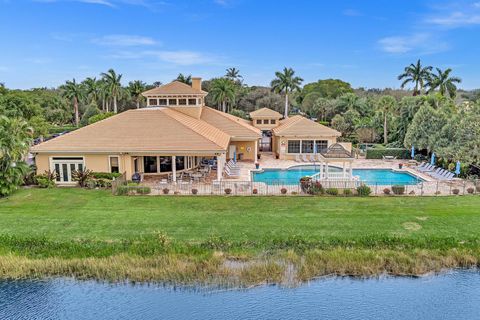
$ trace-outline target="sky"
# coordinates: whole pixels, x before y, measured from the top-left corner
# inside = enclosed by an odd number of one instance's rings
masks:
[[[335,1],[297,0],[162,0],[0,0],[0,81],[10,88],[54,87],[74,78],[78,81],[90,76],[97,76],[111,68],[122,74],[124,85],[133,80],[169,82],[180,73],[189,74],[207,79],[224,75],[227,67],[237,67],[248,85],[268,85],[276,72],[290,66],[306,83],[329,78],[338,78],[351,83],[355,87],[382,88],[386,87],[399,88],[397,77],[407,65],[419,59],[425,64],[441,68],[453,68],[453,75],[463,78],[461,87],[465,89],[480,88],[480,0],[465,1],[447,0],[410,1],[402,0],[339,0]]]

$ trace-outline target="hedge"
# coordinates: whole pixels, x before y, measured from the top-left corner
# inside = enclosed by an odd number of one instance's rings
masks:
[[[397,159],[409,159],[410,157],[410,150],[401,148],[388,148],[386,149],[368,149],[366,155],[366,159],[382,159],[384,155],[385,156],[390,156],[397,157]]]

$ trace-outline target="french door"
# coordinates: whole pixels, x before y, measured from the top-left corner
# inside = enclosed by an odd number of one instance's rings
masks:
[[[52,160],[52,168],[57,174],[56,181],[59,183],[73,183],[72,173],[75,171],[82,171],[84,168],[84,162],[83,158],[57,158],[53,157]]]

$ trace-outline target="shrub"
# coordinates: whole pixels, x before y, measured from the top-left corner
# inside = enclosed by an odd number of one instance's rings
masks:
[[[452,194],[457,195],[461,192],[460,191],[458,188],[456,188],[452,190]]]
[[[298,192],[294,191],[292,191],[291,194],[294,195],[298,195]]]
[[[106,113],[102,113],[89,117],[88,120],[88,124],[92,124],[99,121],[103,120],[114,115],[114,113],[112,112],[104,112]]]
[[[151,188],[147,186],[143,186],[136,188],[136,190],[137,194],[146,195],[151,193]]]
[[[396,185],[392,186],[392,192],[397,195],[403,195],[405,192],[405,186],[403,185]]]
[[[178,195],[182,193],[179,191],[174,191],[174,195]]]
[[[48,170],[43,173],[43,174],[35,176],[34,181],[35,179],[36,184],[41,188],[48,188],[55,187],[55,181],[58,175],[55,170],[54,172]]]
[[[167,195],[165,194],[169,194],[170,190],[168,188],[165,188],[162,190],[163,194]]]
[[[281,194],[286,194],[288,190],[285,188],[281,188],[280,192],[281,190]]]
[[[191,191],[192,194],[195,195],[198,193],[198,189],[193,188]]]
[[[325,191],[328,195],[337,196],[339,192],[337,188],[327,188]]]
[[[72,177],[73,181],[77,181],[79,183],[80,187],[85,187],[86,185],[86,181],[88,181],[92,176],[92,171],[88,169],[83,169],[85,170],[76,170],[72,172]]]
[[[386,195],[390,195],[391,191],[389,188],[385,188],[383,191],[384,194]]]
[[[343,192],[344,196],[348,196],[352,195],[352,190],[350,189],[344,189]]]
[[[381,159],[385,156],[391,156],[396,157],[399,159],[409,159],[410,157],[410,153],[408,149],[400,148],[394,148],[378,149],[374,148],[372,149],[368,149],[366,155],[366,159]]]
[[[255,188],[252,190],[252,194],[258,194],[258,189]]]
[[[122,175],[120,174],[122,173],[118,173],[100,172],[92,172],[92,177],[96,179],[101,179],[114,180],[112,179],[117,178]]]
[[[97,184],[97,180],[91,179],[90,179],[86,181],[85,186],[86,188],[90,189],[94,189],[98,186]]]
[[[130,190],[130,187],[125,185],[120,185],[122,186],[118,186],[116,190],[116,195],[128,195]]]
[[[411,190],[409,193],[409,195],[415,195],[416,194],[414,190]]]
[[[441,193],[441,191],[437,191],[433,194],[438,195],[442,194]]]
[[[372,192],[370,187],[364,184],[363,184],[356,188],[356,190],[358,195],[362,197],[365,197],[370,195],[371,193]]]
[[[229,195],[230,193],[231,195],[232,190],[229,188],[225,188],[227,189],[224,189],[225,194]]]
[[[467,192],[470,194],[473,194],[475,191],[475,189],[471,187],[469,188],[467,188]]]

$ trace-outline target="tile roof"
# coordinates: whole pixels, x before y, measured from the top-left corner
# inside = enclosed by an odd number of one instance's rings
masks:
[[[185,94],[189,95],[193,94],[200,95],[205,95],[208,93],[204,91],[192,88],[193,87],[189,85],[178,81],[173,81],[173,82],[148,90],[142,93],[143,96],[160,95],[174,95]]]
[[[250,124],[249,121],[240,118],[227,113],[222,112],[209,107],[202,107],[202,113],[200,119],[209,123],[219,129],[228,134],[233,138],[256,139],[261,138],[261,131]]]
[[[280,121],[280,125],[272,130],[275,135],[280,136],[302,136],[306,137],[313,136],[341,136],[341,133],[336,130],[330,128],[308,119],[299,115],[296,115]]]
[[[268,108],[262,108],[249,113],[251,118],[260,117],[261,117],[282,118],[283,116],[279,113],[278,112]]]
[[[89,152],[157,152],[180,151],[226,151],[230,140],[229,135],[206,122],[167,108],[146,108],[137,110],[130,110],[74,131],[32,147],[32,152],[76,152],[80,153]]]

